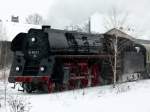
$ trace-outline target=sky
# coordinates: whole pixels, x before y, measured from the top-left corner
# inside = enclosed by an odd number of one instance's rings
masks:
[[[7,18],[9,16],[14,15],[18,15],[24,17],[32,13],[35,13],[36,12],[42,15],[42,16],[46,16],[49,9],[54,1],[55,0],[0,0],[0,14],[1,18]]]
[[[118,11],[118,13],[122,14],[124,13],[128,13],[129,17],[128,21],[133,24],[139,29],[145,30],[146,29],[148,30],[150,26],[150,21],[149,23],[150,17],[150,12],[149,14],[150,6],[150,1],[148,0],[0,0],[0,18],[5,19],[11,16],[12,15],[17,15],[21,18],[22,22],[26,16],[33,13],[38,13],[43,16],[45,20],[45,24],[49,24],[53,27],[59,28],[63,28],[68,25],[71,24],[78,24],[86,20],[93,14],[97,12],[104,15],[109,13],[111,9],[115,7]]]

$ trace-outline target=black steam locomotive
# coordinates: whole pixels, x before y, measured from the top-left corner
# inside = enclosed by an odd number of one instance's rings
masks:
[[[136,73],[141,73],[145,72],[146,60],[146,51],[145,47],[132,41],[128,39],[105,34],[95,34],[81,33],[73,31],[69,31],[52,29],[48,26],[43,26],[42,29],[31,29],[26,33],[19,33],[12,41],[11,45],[11,49],[14,53],[14,57],[9,77],[9,83],[14,83],[19,82],[23,88],[25,90],[29,93],[36,90],[44,91],[49,92],[74,89],[105,84],[109,84],[113,83],[114,79],[114,65],[116,72],[115,80],[119,81],[124,76],[121,74]],[[116,55],[116,60],[114,59]]]

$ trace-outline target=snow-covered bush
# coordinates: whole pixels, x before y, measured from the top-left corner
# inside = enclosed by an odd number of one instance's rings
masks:
[[[8,99],[8,101],[7,101],[9,105],[10,112],[29,112],[31,108],[31,104],[32,103],[28,102],[27,98],[20,96],[17,95],[17,96],[12,95],[14,96],[9,96]]]
[[[129,91],[131,89],[129,85],[121,84],[117,84],[119,85],[116,85],[114,89],[115,89],[115,91],[117,94],[120,93]]]

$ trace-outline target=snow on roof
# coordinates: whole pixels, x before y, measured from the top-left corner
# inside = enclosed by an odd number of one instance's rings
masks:
[[[118,29],[114,28],[110,30],[105,33],[105,34],[116,35],[116,34],[120,37],[128,38],[129,39],[134,40],[135,38],[128,34]]]
[[[114,35],[118,35],[120,37],[127,38],[139,44],[142,44],[146,49],[146,50],[150,51],[150,40],[146,40],[140,39],[135,38],[128,34],[118,29],[114,28],[110,30],[105,33],[105,34]]]
[[[12,41],[12,40],[17,34],[22,32],[27,33],[30,28],[35,28],[39,29],[42,27],[40,25],[26,24],[11,22],[2,22],[0,23],[1,27],[1,33],[2,37],[1,35],[0,40]]]
[[[116,35],[116,34],[121,37],[127,38],[141,44],[150,44],[150,40],[139,39],[132,36],[130,34],[115,28],[114,28],[110,30],[105,33],[105,34]]]

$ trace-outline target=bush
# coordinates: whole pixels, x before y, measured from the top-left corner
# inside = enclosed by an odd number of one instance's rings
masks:
[[[115,86],[115,91],[117,94],[120,93],[129,91],[131,89],[129,85],[119,85],[121,84]]]
[[[29,112],[31,108],[31,103],[27,101],[27,98],[23,97],[16,95],[18,96],[10,96],[8,97],[8,101],[7,101],[9,105],[10,112]]]

